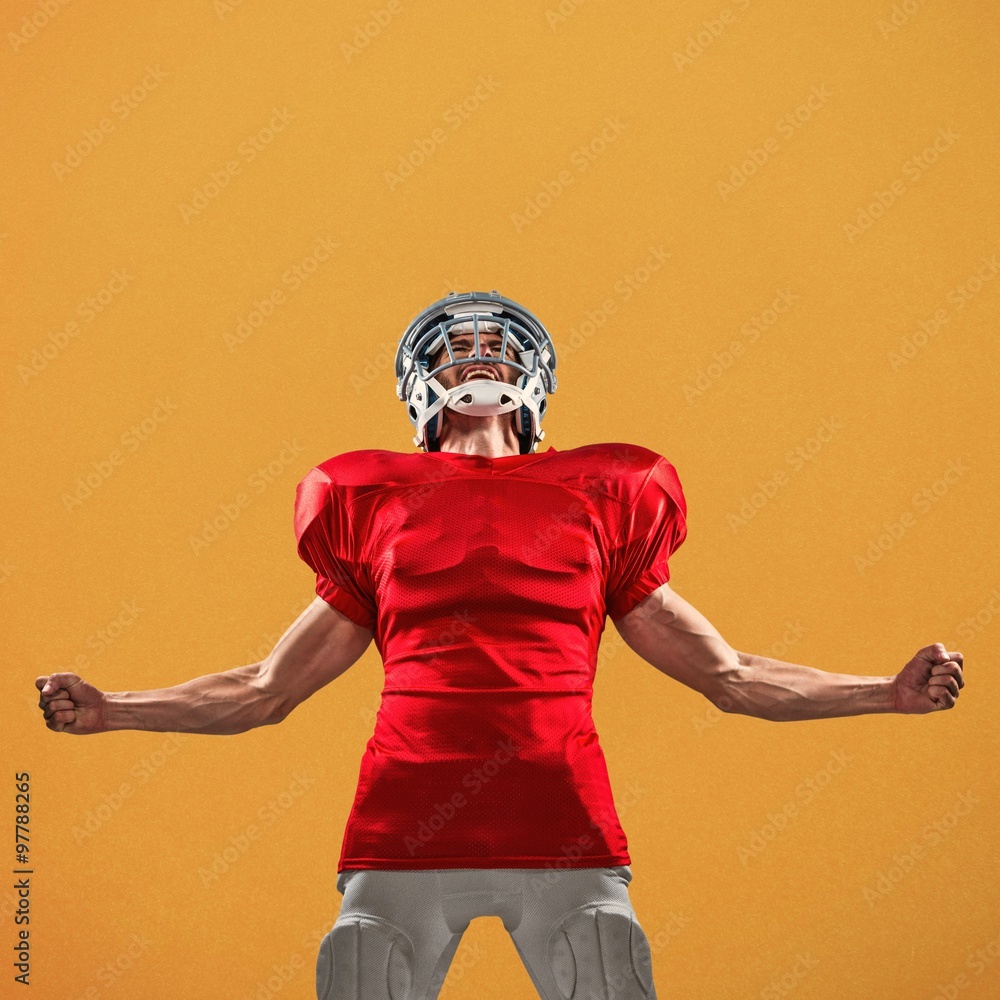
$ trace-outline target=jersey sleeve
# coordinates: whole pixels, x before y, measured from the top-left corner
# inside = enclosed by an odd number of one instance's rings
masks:
[[[360,552],[341,491],[320,469],[314,467],[296,487],[294,525],[298,554],[316,574],[316,594],[360,626],[374,630],[377,618],[377,606],[369,576]]]
[[[674,467],[665,458],[659,457],[648,474],[638,495],[628,511],[611,553],[609,578],[606,593],[607,615],[616,622],[671,577],[667,560],[686,538],[686,501]]]

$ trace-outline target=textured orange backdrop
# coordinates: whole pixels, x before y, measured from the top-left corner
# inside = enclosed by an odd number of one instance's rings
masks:
[[[923,717],[872,716],[779,725],[727,714],[635,657],[608,627],[594,706],[633,859],[632,901],[651,941],[660,996],[936,999],[1000,996],[995,652],[1000,634],[997,546],[998,94],[1000,16],[987,0],[849,1],[830,6],[746,0],[669,4],[572,0],[480,5],[422,0],[268,4],[260,0],[188,0],[167,4],[11,0],[2,13],[3,270],[4,518],[0,577],[7,624],[2,711],[8,863],[13,867],[13,773],[31,772],[32,995],[49,1000],[312,997],[316,943],[336,918],[335,863],[381,681],[376,650],[279,725],[229,738],[122,732],[81,739],[48,732],[35,705],[34,676],[70,668],[107,690],[159,687],[261,659],[312,596],[312,575],[295,554],[291,516],[295,484],[311,466],[342,450],[413,447],[391,372],[392,351],[406,322],[449,289],[498,289],[538,314],[559,346],[559,381],[542,447],[629,440],[661,452],[676,466],[689,502],[689,537],[672,562],[672,583],[738,648],[844,673],[892,675],[922,646],[938,640],[966,654],[967,687],[954,711]],[[498,919],[479,919],[468,929],[441,997],[532,997],[532,987]],[[6,996],[16,903],[10,874],[1,895]]]

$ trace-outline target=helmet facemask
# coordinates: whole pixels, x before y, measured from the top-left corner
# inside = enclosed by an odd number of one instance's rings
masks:
[[[546,330],[530,312],[495,292],[487,293],[453,293],[424,310],[410,325],[400,341],[396,356],[397,396],[407,403],[408,416],[417,432],[413,443],[424,450],[439,450],[443,409],[482,417],[512,412],[521,453],[533,452],[545,434],[539,427],[547,405],[546,394],[556,389],[554,346]],[[444,370],[479,364],[494,368],[504,364],[515,370],[514,384],[485,377],[474,378],[447,389],[437,377]],[[456,350],[454,341],[472,334],[473,351]],[[498,341],[496,353],[483,354],[483,344]]]

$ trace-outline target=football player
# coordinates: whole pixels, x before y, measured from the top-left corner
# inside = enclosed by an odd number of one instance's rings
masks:
[[[923,713],[952,708],[963,685],[963,655],[936,643],[922,647],[894,677],[838,674],[734,650],[704,616],[669,587],[669,558],[686,537],[686,502],[676,470],[666,458],[640,445],[614,443],[538,451],[548,398],[556,389],[556,351],[548,332],[529,310],[496,293],[452,293],[421,312],[402,335],[396,357],[397,393],[415,430],[414,453],[367,449],[339,454],[313,467],[297,486],[294,517],[298,553],[316,574],[316,597],[263,661],[157,691],[104,693],[71,672],[39,677],[40,707],[50,730],[82,734],[123,728],[229,734],[276,722],[355,663],[374,640],[386,676],[372,736],[365,747],[338,863],[339,917],[320,945],[316,974],[318,1000],[434,1000],[465,929],[476,916],[500,917],[542,1000],[654,999],[650,946],[630,902],[631,861],[590,710],[598,648],[608,618],[633,651],[662,672],[699,692],[721,710],[782,722],[882,712]]]

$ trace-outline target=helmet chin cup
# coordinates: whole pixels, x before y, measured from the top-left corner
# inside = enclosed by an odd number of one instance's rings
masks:
[[[446,406],[454,411],[475,416],[493,416],[510,412],[523,405],[521,391],[514,386],[504,382],[498,382],[488,378],[473,378],[448,390]]]

